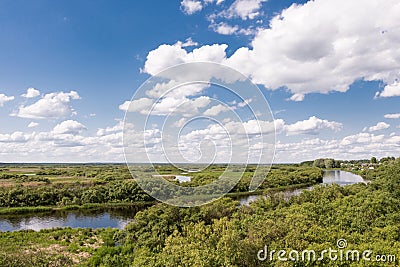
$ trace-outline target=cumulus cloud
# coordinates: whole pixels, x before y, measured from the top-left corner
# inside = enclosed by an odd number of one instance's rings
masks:
[[[230,108],[224,105],[220,104],[213,106],[205,111],[203,114],[206,116],[210,116],[212,117],[216,116],[222,112],[229,111],[230,109]]]
[[[211,24],[210,27],[216,32],[223,35],[230,35],[234,34],[238,32],[239,28],[237,25],[233,26],[230,25],[224,22],[220,22],[222,23],[215,24]]]
[[[191,15],[202,10],[203,7],[201,1],[193,0],[183,0],[181,3],[181,10],[186,14]]]
[[[118,107],[121,110],[132,112],[138,112],[138,111],[146,113],[148,112],[153,103],[153,100],[148,98],[142,98],[131,101],[126,101]]]
[[[17,131],[11,134],[0,134],[0,142],[5,143],[24,143],[28,141],[32,136],[33,135]]]
[[[256,33],[257,31],[251,26],[247,28],[241,28],[237,25],[232,26],[229,24],[225,22],[220,22],[218,23],[212,22],[209,27],[212,29],[213,29],[213,31],[222,35],[234,35],[232,34],[238,35],[242,34],[243,35],[252,35]]]
[[[118,107],[122,110],[128,110],[128,112],[138,112],[144,115],[162,115],[177,114],[182,115],[186,117],[198,114],[200,113],[200,108],[205,108],[210,102],[210,98],[207,96],[202,96],[195,98],[191,99],[184,97],[167,96],[159,99],[143,98],[136,99],[132,101],[126,101]]]
[[[198,46],[198,43],[194,41],[193,41],[191,37],[188,38],[184,41],[186,42],[178,41],[175,45],[182,47],[185,47]]]
[[[314,116],[313,116],[306,120],[300,121],[299,121],[293,124],[287,125],[285,127],[286,133],[287,135],[308,134],[314,135],[319,134],[320,131],[324,129],[330,129],[336,131],[340,131],[343,127],[342,123],[320,119]]]
[[[396,135],[385,136],[384,134],[376,135],[372,133],[358,133],[341,138],[325,140],[319,138],[309,139],[304,139],[298,142],[293,142],[283,143],[279,140],[276,147],[276,162],[298,162],[306,160],[313,160],[316,158],[324,158],[329,157],[339,159],[355,159],[370,158],[374,156],[378,158],[396,155],[400,154],[400,136]]]
[[[262,2],[266,2],[266,0],[236,0],[226,11],[222,12],[223,17],[229,18],[240,17],[242,20],[253,19],[259,15],[260,14],[259,10],[260,10],[262,6]]]
[[[340,141],[340,144],[345,146],[357,144],[361,144],[378,142],[382,141],[384,139],[384,135],[377,135],[366,133],[358,133],[360,134],[351,135],[344,138],[342,139],[344,140]]]
[[[176,114],[180,114],[184,116],[184,117],[188,117],[193,116],[200,113],[199,109],[207,106],[210,102],[210,98],[206,96],[202,96],[192,99],[185,98],[181,98],[167,97],[162,99],[154,105],[151,114],[156,115],[167,115],[172,113]]]
[[[357,1],[340,0],[310,1],[303,5],[293,5],[274,18],[270,22],[270,28],[260,31],[252,42],[252,49],[244,48],[237,50],[227,62],[232,66],[251,76],[254,82],[261,84],[271,89],[286,87],[296,94],[303,94],[312,92],[347,91],[350,85],[358,79],[390,81],[397,77],[400,64],[396,59],[397,51],[397,41],[400,35],[399,26],[400,24],[396,18],[400,8],[400,4],[396,1],[387,1],[382,5],[381,1],[373,0],[363,4],[361,9]],[[348,10],[353,10],[352,15],[348,15]],[[375,18],[372,22],[371,17]]]
[[[217,6],[218,5],[219,5],[225,1],[226,0],[204,0],[205,5],[206,4],[210,4],[215,2]]]
[[[383,91],[381,92],[377,92],[375,96],[378,97],[391,97],[400,96],[400,82],[398,82],[396,81],[395,83],[389,84],[385,86]]]
[[[38,126],[40,124],[35,122],[31,122],[28,124],[28,128],[33,128]]]
[[[28,98],[32,98],[36,97],[40,95],[40,91],[36,89],[31,87],[32,88],[28,88],[26,93],[21,95],[23,97]]]
[[[195,95],[203,91],[207,87],[209,87],[209,84],[203,83],[192,83],[188,84],[184,81],[180,82],[174,80],[170,80],[169,82],[156,83],[150,90],[146,90],[146,95],[153,98],[157,98],[169,96],[170,97],[180,98]]]
[[[71,100],[81,99],[76,91],[70,91],[69,93],[59,92],[46,94],[40,99],[32,105],[24,106],[25,105],[20,106],[18,110],[13,116],[17,116],[22,118],[43,119],[53,119],[65,117],[69,115],[73,114],[73,110],[70,104]]]
[[[251,99],[246,99],[242,102],[241,102],[236,105],[240,108],[242,108],[250,104],[253,100],[254,99],[249,98]]]
[[[377,125],[373,126],[372,126],[368,128],[369,132],[379,131],[381,130],[388,129],[390,126],[391,125],[384,122],[381,122],[377,123]]]
[[[218,63],[222,63],[225,59],[226,55],[225,51],[228,46],[226,44],[222,44],[206,45],[195,49],[191,52],[187,52],[180,44],[168,45],[164,44],[159,46],[158,48],[148,53],[146,61],[144,67],[143,71],[149,74],[154,75],[167,68],[179,64],[200,61],[205,61]]]
[[[98,137],[99,136],[103,136],[111,133],[115,133],[122,132],[123,130],[124,125],[122,121],[119,121],[115,126],[103,128],[99,128],[97,132]]]
[[[386,114],[385,113],[384,118],[391,119],[399,119],[400,117],[400,113],[396,113],[398,114]]]
[[[7,96],[4,94],[0,94],[0,107],[4,106],[5,103],[10,101],[14,100],[14,96]]]
[[[361,8],[359,1],[339,0],[314,0],[301,5],[295,4],[284,10],[270,20],[269,27],[258,32],[252,41],[251,46],[239,48],[228,59],[225,52],[227,45],[205,46],[198,48],[197,53],[189,52],[176,45],[162,45],[148,54],[144,70],[151,74],[166,67],[181,63],[192,61],[202,61],[207,54],[206,60],[226,64],[240,71],[251,78],[255,83],[263,85],[269,89],[286,88],[294,94],[303,95],[314,92],[325,93],[333,91],[345,92],[355,80],[380,81],[390,85],[379,95],[380,97],[397,95],[398,89],[398,83],[393,83],[399,76],[400,62],[398,58],[398,45],[400,38],[400,21],[397,16],[400,12],[400,3],[396,0],[388,0],[383,2],[379,0],[364,1]]]
[[[305,97],[304,94],[299,94],[297,93],[293,95],[289,98],[289,100],[297,102],[299,102],[303,101]]]
[[[71,134],[75,135],[81,133],[82,131],[87,129],[84,125],[76,121],[72,120],[66,120],[56,125],[53,129],[53,133],[58,134]]]

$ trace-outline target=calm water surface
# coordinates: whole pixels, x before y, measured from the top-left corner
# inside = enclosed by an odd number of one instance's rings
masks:
[[[359,183],[368,183],[360,176],[349,172],[337,170],[327,170],[329,171],[324,171],[323,180],[322,184],[328,185],[333,184],[338,184],[342,186],[354,184]],[[303,190],[309,190],[313,188],[313,186],[305,188],[289,190],[277,193],[282,195],[284,199],[289,199],[290,197],[299,195]],[[256,200],[263,196],[255,195],[239,198],[240,205],[248,205]]]
[[[87,210],[65,211],[57,211],[33,214],[9,215],[4,215],[0,216],[0,231],[13,231],[30,229],[37,231],[43,229],[58,227],[85,228],[116,228],[123,229],[128,223],[133,221],[134,216],[138,210],[137,208],[122,208],[124,209],[110,210]]]

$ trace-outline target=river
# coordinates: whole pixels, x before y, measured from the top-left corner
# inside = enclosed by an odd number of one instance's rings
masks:
[[[58,227],[85,228],[116,228],[123,229],[129,222],[133,221],[134,215],[141,209],[133,208],[90,210],[53,211],[51,212],[15,215],[4,215],[0,216],[0,231],[14,231],[28,229],[37,230]],[[362,177],[348,172],[340,171],[325,171],[322,184],[330,184],[335,183],[341,185],[347,185],[361,182],[365,182]],[[312,187],[307,188],[291,190],[280,192],[286,200],[292,196],[300,194],[304,190],[311,189]],[[248,205],[261,196],[251,195],[239,199],[241,205]]]
[[[133,221],[133,216],[140,210],[134,207],[130,208],[124,207],[125,208],[113,209],[85,210],[55,211],[38,213],[32,213],[16,215],[0,215],[0,231],[10,231],[25,230],[29,229],[37,231],[43,229],[59,227],[84,228],[114,228],[123,229],[129,222]]]
[[[338,184],[342,186],[354,184],[359,183],[368,183],[360,176],[349,172],[337,170],[328,170],[324,172],[322,184],[328,185],[333,184]],[[288,190],[278,193],[283,195],[283,198],[288,199],[292,196],[296,196],[300,194],[304,190],[309,190],[313,188],[313,186],[310,187],[292,190]],[[244,205],[248,206],[252,202],[263,196],[257,195],[252,195],[239,198],[240,205]]]

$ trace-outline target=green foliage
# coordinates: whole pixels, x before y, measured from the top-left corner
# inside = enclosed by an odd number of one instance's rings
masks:
[[[372,181],[367,184],[358,184],[342,187],[338,185],[324,186],[315,186],[313,190],[305,190],[299,195],[286,200],[278,195],[262,197],[248,206],[240,206],[237,201],[227,198],[200,207],[180,208],[163,204],[154,205],[136,214],[132,223],[128,224],[124,230],[90,230],[55,229],[38,232],[24,231],[9,233],[0,233],[0,266],[28,266],[26,261],[31,260],[34,266],[49,266],[49,262],[56,262],[61,266],[73,266],[73,256],[83,251],[88,253],[90,257],[79,262],[80,266],[244,266],[382,266],[375,262],[337,262],[325,260],[320,262],[278,262],[276,258],[271,261],[260,262],[257,258],[257,252],[266,245],[270,250],[293,249],[300,251],[308,249],[319,251],[330,248],[336,248],[336,241],[341,238],[347,239],[349,249],[371,250],[376,254],[390,254],[399,256],[400,247],[400,159],[387,161],[375,169],[362,171],[363,177]],[[104,184],[73,188],[69,192],[83,202],[129,201],[138,197],[141,193],[136,184],[131,181],[113,180]],[[301,164],[273,166],[272,170],[267,176],[262,188],[275,188],[306,183],[317,183],[322,176],[322,169]],[[12,195],[15,203],[24,203],[24,194],[31,194],[22,187],[7,190],[6,196]],[[254,169],[249,168],[237,191],[244,190]],[[41,248],[47,248],[55,244],[62,246],[64,251],[55,255]],[[322,159],[316,162],[329,168],[341,162],[328,159]],[[220,172],[220,166],[215,166],[201,175],[213,177]],[[30,253],[24,258],[20,252],[32,247],[36,247],[37,254]],[[169,174],[175,173],[176,169],[163,165],[158,166]],[[46,198],[53,197],[52,193],[47,192]],[[63,190],[53,185],[49,188]],[[400,265],[398,259],[394,264]],[[98,246],[87,246],[93,244]]]
[[[40,206],[49,206],[80,205],[88,203],[130,202],[139,201],[150,201],[153,199],[144,192],[138,186],[135,181],[113,181],[104,185],[96,185],[89,187],[85,187],[78,184],[74,186],[65,187],[57,185],[51,186],[23,187],[19,186],[8,188],[4,188],[4,190],[0,191],[0,207],[17,207]]]
[[[340,165],[341,161],[337,161],[333,159],[329,159],[329,158],[327,159],[317,159],[313,162],[313,166],[315,167],[327,169],[338,168],[340,168]]]
[[[38,267],[47,266],[73,266],[79,263],[85,262],[96,249],[103,244],[103,238],[108,235],[112,234],[120,230],[102,229],[77,229],[65,228],[63,229],[57,228],[55,229],[48,229],[37,232],[29,230],[14,232],[0,233],[0,266],[11,266],[9,267],[30,266]]]
[[[225,199],[200,208],[178,208],[165,205],[157,205],[137,214],[133,223],[129,224],[125,230],[127,234],[122,247],[117,252],[110,250],[108,254],[102,251],[102,257],[93,256],[99,261],[89,266],[111,266],[111,257],[115,262],[127,264],[128,258],[132,266],[364,266],[363,262],[337,262],[325,260],[321,262],[278,262],[276,258],[271,262],[260,262],[257,258],[257,252],[266,245],[272,250],[286,249],[322,251],[331,247],[335,248],[337,239],[343,238],[347,240],[349,248],[363,250],[369,249],[376,253],[397,255],[400,248],[400,199],[400,160],[395,163],[370,171],[370,176],[376,177],[369,185],[359,184],[343,187],[338,185],[326,186],[318,186],[286,201],[278,196],[260,198],[248,207],[244,206],[240,207],[229,199]],[[303,170],[295,169],[286,169],[286,175],[300,174]],[[271,172],[271,178],[279,172],[283,175],[282,168],[277,168],[278,172]]]

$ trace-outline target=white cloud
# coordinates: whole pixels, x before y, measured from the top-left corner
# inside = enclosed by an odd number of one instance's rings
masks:
[[[344,138],[340,142],[341,145],[346,146],[357,144],[374,143],[382,141],[384,139],[384,135],[379,135],[377,136],[373,134],[365,133],[358,133],[360,134],[351,135]]]
[[[53,129],[53,133],[58,134],[71,134],[76,135],[87,129],[84,125],[76,121],[72,120],[66,120],[56,125]]]
[[[290,135],[305,134],[310,134],[314,135],[319,134],[320,131],[324,129],[331,129],[335,131],[339,131],[342,129],[343,125],[340,123],[333,121],[323,120],[318,118],[314,116],[312,116],[307,120],[299,121],[293,124],[287,125],[285,127],[286,133],[288,136]]]
[[[194,41],[193,41],[191,37],[188,38],[184,41],[186,42],[178,41],[175,45],[182,47],[187,47],[198,46],[198,43]]]
[[[241,102],[236,105],[240,108],[242,108],[250,104],[253,100],[254,99],[249,98],[251,99],[246,99],[242,102]]]
[[[181,10],[186,14],[190,15],[195,13],[201,11],[203,7],[201,2],[197,0],[183,0],[181,3]]]
[[[26,142],[32,137],[31,134],[28,134],[21,132],[18,131],[11,134],[0,134],[0,142],[3,143],[24,143]]]
[[[173,123],[175,124],[172,124],[176,127],[180,128],[185,125],[185,123],[188,121],[184,118],[182,118],[180,119]]]
[[[289,100],[297,102],[299,102],[303,101],[305,97],[304,94],[303,94],[295,93],[297,94],[293,94],[289,99]]]
[[[46,94],[43,97],[33,104],[28,106],[20,106],[19,109],[13,116],[17,116],[22,118],[45,119],[52,119],[64,117],[73,114],[73,110],[70,104],[71,100],[81,99],[76,91],[70,91],[69,93],[59,92]]]
[[[224,22],[222,22],[218,24],[211,24],[210,27],[216,32],[223,35],[230,35],[234,34],[238,32],[239,28],[237,25],[233,26],[230,25]]]
[[[316,158],[324,158],[328,157],[338,159],[357,159],[370,158],[374,156],[379,158],[389,156],[398,155],[400,152],[400,136],[392,135],[388,136],[382,135],[376,135],[369,133],[360,133],[351,135],[331,140],[324,140],[319,138],[309,139],[304,139],[298,142],[286,143],[278,141],[277,145],[275,162],[299,162],[307,160],[313,160]]]
[[[372,126],[368,128],[369,132],[379,131],[381,130],[388,129],[390,126],[391,125],[384,122],[381,122],[377,123],[377,125],[373,126]]]
[[[125,111],[127,111],[129,107],[131,101],[125,101],[125,102],[119,105],[119,109]]]
[[[253,19],[259,15],[260,14],[259,10],[260,10],[262,6],[262,2],[266,2],[266,0],[236,0],[229,8],[229,9],[223,12],[222,15],[227,18],[240,17],[242,20]]]
[[[204,3],[207,4],[212,4],[210,3],[216,2],[217,5],[219,5],[225,1],[226,0],[204,0]]]
[[[395,83],[389,84],[385,86],[383,91],[381,92],[377,92],[375,96],[378,97],[391,97],[400,96],[400,82],[398,82],[396,81]]]
[[[169,67],[179,64],[192,62],[199,61],[205,61],[210,62],[221,63],[225,60],[226,55],[225,51],[228,46],[226,44],[222,44],[206,45],[199,48],[194,49],[192,52],[188,52],[184,49],[178,44],[172,45],[168,45],[164,44],[159,46],[158,48],[154,50],[149,52],[145,63],[143,71],[152,75],[155,75],[161,71]]]
[[[32,88],[28,88],[26,94],[22,94],[21,96],[27,98],[32,98],[36,97],[40,95],[40,91],[36,89],[31,87]]]
[[[248,35],[252,35],[256,34],[259,29],[257,29],[259,28],[255,29],[251,26],[247,28],[238,29],[240,30],[236,33],[239,34]]]
[[[35,122],[31,122],[28,124],[28,128],[33,128],[38,126],[40,124]]]
[[[172,97],[179,98],[196,95],[201,92],[207,87],[209,87],[209,84],[203,83],[190,83],[188,84],[184,81],[180,82],[173,80],[168,81],[170,82],[162,83],[158,83],[154,85],[154,87],[149,90],[146,90],[146,95],[153,98],[168,97],[166,96]]]
[[[99,136],[103,136],[108,134],[121,132],[123,131],[124,123],[121,121],[116,124],[116,125],[112,127],[100,128],[98,129],[97,134]]]
[[[278,119],[273,122],[265,121],[250,120],[246,122],[243,123],[243,125],[246,130],[247,134],[253,135],[256,134],[269,134],[277,132],[277,133],[281,131],[282,130],[284,125],[284,121],[280,119]]]
[[[271,20],[269,28],[259,31],[252,43],[252,49],[244,47],[239,49],[227,60],[227,64],[251,76],[254,82],[262,84],[271,89],[286,87],[294,94],[304,94],[312,92],[347,91],[350,85],[358,79],[370,80],[382,80],[387,83],[398,77],[398,71],[400,64],[398,57],[398,42],[400,38],[400,23],[397,18],[400,11],[400,2],[393,0],[385,1],[385,5],[379,0],[364,1],[361,9],[359,1],[337,0],[318,0],[310,1],[303,5],[293,5]]]
[[[7,102],[14,100],[14,96],[7,96],[4,94],[0,94],[0,107],[1,107]]]
[[[220,104],[213,106],[205,111],[203,114],[206,116],[210,116],[212,117],[216,116],[222,112],[229,111],[230,109],[230,108],[224,105]]]
[[[400,12],[400,3],[396,0],[387,0],[383,2],[379,0],[364,1],[360,7],[360,1],[350,0],[314,0],[301,5],[295,4],[284,10],[272,19],[268,28],[258,31],[250,46],[239,48],[231,57],[227,58],[225,53],[226,45],[204,46],[196,49],[209,61],[226,64],[250,77],[255,83],[263,85],[272,90],[285,87],[294,94],[305,94],[314,92],[325,93],[333,91],[345,92],[356,80],[375,81],[382,81],[388,85],[379,97],[398,95],[398,82],[393,83],[396,79],[400,79],[398,71],[400,67],[398,44],[400,40],[400,21],[397,16]],[[172,45],[162,45],[148,54],[144,70],[152,75],[165,67],[181,63],[205,59],[194,53],[185,51],[181,46]]]
[[[396,113],[398,114],[386,114],[385,113],[384,118],[391,119],[399,119],[400,117],[400,113]]]
[[[100,135],[90,136],[83,136],[83,131],[86,127],[78,122],[67,122],[59,123],[52,131],[46,132],[36,132],[30,133],[16,132],[8,134],[0,134],[0,161],[3,162],[123,162],[124,160],[122,145],[122,133],[123,123],[121,122],[114,126],[101,129],[104,132]],[[133,138],[132,142],[143,142],[143,134],[133,132]],[[125,129],[131,129],[133,125],[127,124]]]
[[[172,113],[175,114],[179,114],[185,117],[189,117],[200,113],[199,109],[207,106],[210,102],[210,98],[206,96],[201,96],[195,99],[181,98],[167,97],[162,99],[153,106],[152,115],[167,115]]]
[[[152,99],[146,98],[139,98],[141,99],[136,99],[132,101],[125,101],[123,104],[119,105],[119,109],[122,110],[132,112],[139,112],[137,111],[143,112],[145,113],[149,111],[150,107],[152,106],[154,101]],[[129,111],[128,109],[129,107]]]

